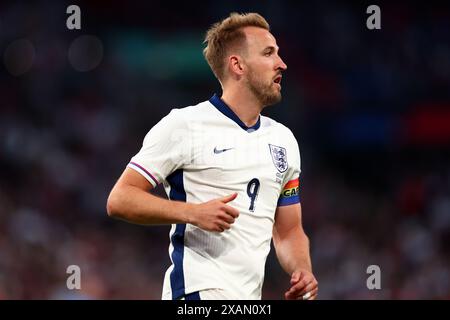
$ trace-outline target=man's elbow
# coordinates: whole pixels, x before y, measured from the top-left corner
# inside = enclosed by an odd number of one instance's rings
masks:
[[[309,238],[307,234],[306,233],[303,228],[300,228],[299,233],[302,240],[303,241],[309,244]]]
[[[303,233],[304,240],[303,240],[309,247],[310,243],[310,240],[308,236],[307,237],[306,233]]]
[[[113,189],[110,194],[107,200],[106,208],[108,216],[112,218],[117,218],[120,214],[120,203],[119,196],[117,191]]]

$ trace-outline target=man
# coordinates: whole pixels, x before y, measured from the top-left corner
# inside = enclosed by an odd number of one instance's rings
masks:
[[[266,261],[272,237],[278,258],[282,266],[291,276],[290,287],[285,294],[285,299],[316,299],[318,286],[312,273],[309,251],[309,241],[302,228],[299,195],[300,156],[297,141],[289,129],[273,120],[260,115],[263,108],[281,101],[281,73],[288,68],[278,54],[278,47],[265,19],[256,13],[234,14],[211,27],[206,36],[204,54],[212,70],[221,84],[223,92],[221,97],[215,95],[210,99],[194,106],[173,110],[149,131],[138,154],[133,157],[111,192],[107,205],[108,215],[134,223],[149,225],[160,224],[172,224],[169,251],[172,263],[165,275],[162,299],[260,299]],[[162,182],[170,200],[164,200],[148,192]]]

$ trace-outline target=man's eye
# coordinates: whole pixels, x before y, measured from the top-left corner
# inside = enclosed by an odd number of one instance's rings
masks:
[[[267,52],[263,55],[268,56],[272,55],[271,54],[271,52]]]

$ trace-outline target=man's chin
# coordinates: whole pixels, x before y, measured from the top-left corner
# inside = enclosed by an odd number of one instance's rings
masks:
[[[280,102],[281,102],[282,98],[281,92],[279,95],[278,94],[275,100],[272,104],[276,104]]]
[[[263,104],[266,106],[269,106],[274,105],[278,103],[282,100],[282,96],[281,93],[277,93],[275,96],[275,94],[269,97],[266,97],[266,98]]]
[[[272,105],[280,102],[282,99],[281,89],[276,89],[276,92],[270,97],[270,101]]]
[[[279,86],[274,86],[274,84],[271,86],[265,87],[264,89],[260,88],[259,90],[256,90],[256,87],[250,87],[262,105],[264,107],[273,105],[280,102],[282,98],[281,93],[281,87]]]

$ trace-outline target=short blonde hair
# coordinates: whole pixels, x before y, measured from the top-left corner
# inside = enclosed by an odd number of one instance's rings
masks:
[[[203,51],[205,57],[214,74],[220,81],[224,76],[225,59],[228,52],[233,46],[240,45],[245,41],[245,34],[242,30],[242,28],[251,26],[263,28],[270,31],[270,27],[267,21],[260,15],[256,13],[245,13],[241,14],[233,12],[230,16],[212,25],[206,34],[204,42],[206,46]]]

